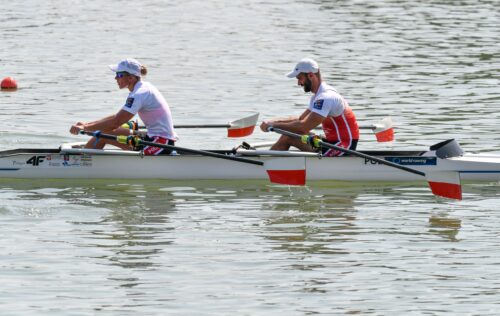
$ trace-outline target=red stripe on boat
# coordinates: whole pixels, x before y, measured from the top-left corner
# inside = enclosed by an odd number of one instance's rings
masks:
[[[251,135],[253,133],[255,126],[256,125],[252,125],[252,126],[240,128],[229,128],[228,131],[228,135],[226,136],[235,138],[238,137],[243,137]]]
[[[375,133],[377,141],[380,142],[386,142],[393,141],[394,139],[394,130],[395,129],[391,128],[384,131],[378,132]]]
[[[268,175],[271,182],[276,183],[290,185],[305,185],[306,181],[306,172],[305,168],[300,170],[267,170]]]
[[[462,198],[462,192],[461,185],[459,184],[450,183],[438,182],[433,182],[429,181],[429,185],[433,193],[436,195],[448,198],[461,200]]]

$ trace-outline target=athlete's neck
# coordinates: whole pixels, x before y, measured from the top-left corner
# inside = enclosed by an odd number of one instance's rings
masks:
[[[129,91],[132,92],[137,84],[141,81],[140,80],[136,80],[136,81],[130,83],[128,86]]]
[[[310,80],[312,81],[312,85],[311,90],[314,94],[316,94],[320,87],[322,82],[320,81],[322,80],[317,79],[315,80]]]

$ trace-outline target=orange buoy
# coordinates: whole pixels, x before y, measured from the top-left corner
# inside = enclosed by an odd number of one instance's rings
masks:
[[[1,82],[0,86],[2,90],[7,89],[17,89],[17,83],[15,79],[11,77],[5,77]]]

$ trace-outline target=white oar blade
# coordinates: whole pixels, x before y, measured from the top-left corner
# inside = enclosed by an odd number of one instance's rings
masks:
[[[271,182],[279,184],[292,185],[305,185],[306,181],[305,157],[300,157],[292,158],[288,157],[286,158],[278,158],[269,160],[265,162],[265,167]]]
[[[229,123],[230,127],[228,129],[228,137],[232,137],[234,138],[239,137],[243,137],[248,136],[252,134],[256,125],[259,115],[259,113],[256,113],[252,115]]]
[[[378,123],[374,125],[375,127],[373,131],[375,135],[378,142],[389,142],[394,140],[394,131],[392,119],[389,117],[387,117],[383,119]]]
[[[454,171],[442,171],[440,172],[429,172],[426,176],[427,180],[432,191],[435,195],[447,198],[461,200],[462,198],[462,190],[461,186],[459,173]]]

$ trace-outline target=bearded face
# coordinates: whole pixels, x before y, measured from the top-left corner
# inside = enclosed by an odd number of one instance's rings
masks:
[[[306,73],[301,73],[296,77],[298,81],[298,85],[302,86],[304,90],[306,93],[311,91],[312,87],[312,82]]]
[[[310,79],[306,76],[306,77],[303,84],[303,88],[306,93],[311,91],[312,85],[312,83]]]

